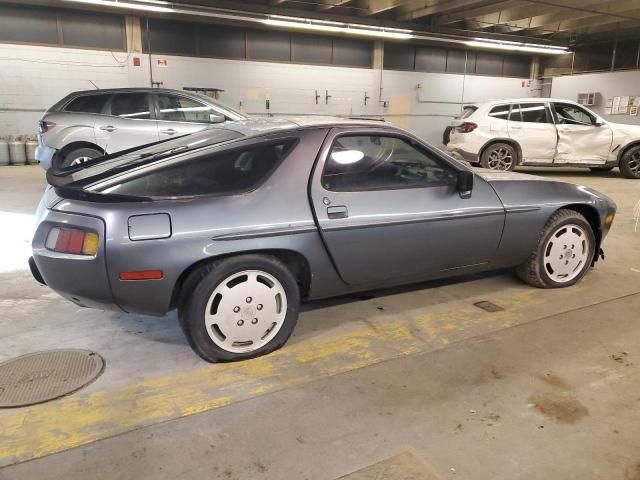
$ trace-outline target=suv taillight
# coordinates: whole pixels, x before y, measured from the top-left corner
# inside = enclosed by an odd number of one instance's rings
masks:
[[[56,126],[55,122],[51,122],[44,120],[40,120],[39,123],[39,132],[41,133],[45,133]]]
[[[469,133],[476,129],[477,128],[477,124],[470,122],[464,122],[464,123],[456,127],[456,131],[462,133]]]
[[[87,255],[92,256],[96,254],[98,249],[98,236],[96,232],[72,228],[61,228],[55,227],[50,230],[46,240],[45,247],[49,250],[61,253],[66,253],[80,255]]]

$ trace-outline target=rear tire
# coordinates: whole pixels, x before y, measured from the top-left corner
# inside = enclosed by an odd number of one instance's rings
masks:
[[[483,168],[505,171],[512,171],[516,165],[518,156],[515,148],[511,145],[507,143],[494,143],[485,148],[481,156],[480,163]]]
[[[580,213],[566,209],[561,209],[554,213],[549,219],[540,234],[538,242],[528,259],[516,269],[516,273],[522,280],[530,285],[540,288],[559,288],[571,286],[580,281],[590,268],[595,254],[595,236],[588,221]]]
[[[97,149],[86,147],[75,149],[65,155],[58,164],[58,168],[66,168],[77,165],[81,164],[89,160],[100,157],[105,154]]]
[[[621,174],[623,177],[631,179],[640,179],[640,146],[634,146],[626,151],[621,158],[619,166]]]
[[[182,287],[178,308],[180,324],[191,347],[200,357],[209,362],[223,362],[243,360],[264,355],[283,346],[295,328],[300,306],[300,295],[296,278],[282,261],[272,256],[253,254],[221,259],[201,267],[189,275]]]

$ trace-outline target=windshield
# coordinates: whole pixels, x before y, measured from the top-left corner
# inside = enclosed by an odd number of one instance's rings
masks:
[[[189,94],[200,98],[210,104],[215,105],[218,110],[228,118],[234,121],[245,120],[249,119],[249,117],[229,106],[217,100],[215,100],[210,97],[209,96],[197,93],[191,93]]]
[[[105,177],[114,173],[131,169],[137,166],[176,154],[217,145],[244,137],[242,133],[222,128],[211,128],[199,132],[133,150],[128,150],[121,154],[117,153],[106,157],[100,157],[78,167],[67,171],[56,172],[48,171],[48,177],[49,183],[55,186],[67,185],[73,183],[85,185],[91,180]]]

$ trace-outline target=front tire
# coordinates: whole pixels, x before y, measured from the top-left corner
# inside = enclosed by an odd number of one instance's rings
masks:
[[[482,153],[480,161],[482,167],[488,169],[506,171],[511,171],[515,168],[517,161],[517,154],[516,150],[512,145],[505,143],[495,143],[488,146]]]
[[[640,146],[635,146],[626,151],[623,155],[620,161],[619,167],[621,173],[623,177],[633,179],[640,179]]]
[[[275,257],[264,255],[245,255],[218,260],[199,268],[188,277],[183,286],[178,311],[181,326],[192,348],[200,357],[209,362],[221,362],[242,360],[264,355],[283,346],[293,331],[299,313],[300,297],[297,281],[285,264]]]
[[[561,209],[554,213],[547,222],[540,235],[539,241],[528,259],[516,269],[518,275],[524,282],[539,288],[559,288],[571,286],[580,281],[590,268],[595,254],[595,236],[588,221],[580,213],[567,209]]]

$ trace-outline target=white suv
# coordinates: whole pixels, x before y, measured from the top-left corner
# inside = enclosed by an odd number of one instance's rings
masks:
[[[489,102],[465,107],[462,115],[451,124],[449,138],[446,147],[448,153],[456,158],[480,165],[485,168],[500,170],[511,170],[518,165],[587,167],[595,171],[608,171],[619,165],[621,174],[627,178],[640,179],[640,126],[619,124],[606,121],[586,108],[572,101],[542,98],[529,98]]]

